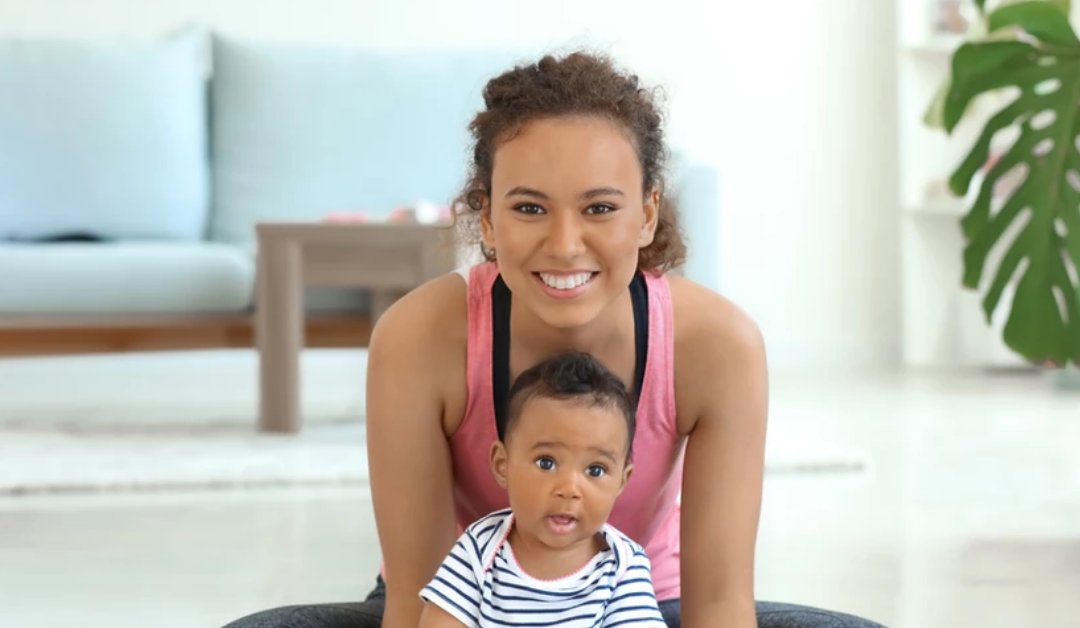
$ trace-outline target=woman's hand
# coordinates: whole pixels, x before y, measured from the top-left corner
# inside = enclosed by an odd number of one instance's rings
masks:
[[[761,505],[768,398],[768,380],[764,344],[760,331],[750,318],[727,300],[689,282],[672,281],[676,306],[676,392],[680,423],[688,433],[681,503],[681,619],[685,628],[756,628],[753,581],[756,539]]]
[[[464,388],[464,350],[456,354],[454,341],[464,337],[466,296],[461,278],[447,275],[412,291],[385,313],[373,331],[369,347],[366,426],[371,489],[387,584],[387,604],[382,626],[386,628],[417,628],[424,605],[418,595],[434,574],[458,537],[453,506],[451,457],[443,422],[449,390],[458,373]]]

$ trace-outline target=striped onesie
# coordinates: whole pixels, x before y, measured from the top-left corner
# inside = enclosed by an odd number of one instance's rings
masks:
[[[658,608],[651,578],[650,563],[642,548],[608,524],[600,530],[608,546],[576,572],[556,580],[539,580],[525,573],[518,563],[507,540],[513,524],[512,512],[507,509],[495,512],[470,525],[459,539],[431,582],[421,592],[421,598],[438,606],[470,628],[534,627],[599,628],[632,627],[667,628]]]

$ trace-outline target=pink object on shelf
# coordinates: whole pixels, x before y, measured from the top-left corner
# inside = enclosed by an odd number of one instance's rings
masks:
[[[398,207],[391,211],[386,220],[393,223],[402,222],[416,222],[416,213],[412,208],[406,207]]]
[[[402,222],[430,224],[451,220],[452,216],[450,207],[425,201],[421,201],[413,205],[401,206],[394,209],[387,218],[388,222]]]
[[[365,211],[360,210],[350,211],[335,211],[326,213],[321,221],[325,223],[348,223],[352,224],[374,222],[405,223],[416,223],[427,224],[451,221],[453,217],[450,207],[427,202],[419,202],[415,206],[405,205],[394,208],[384,219],[374,219]]]
[[[366,212],[362,211],[340,211],[338,212],[332,212],[327,214],[323,217],[322,222],[329,223],[365,223],[370,221],[370,218]]]

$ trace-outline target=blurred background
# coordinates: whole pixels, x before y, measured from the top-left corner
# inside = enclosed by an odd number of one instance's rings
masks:
[[[924,118],[949,69],[952,54],[979,19],[974,2],[942,0],[780,0],[732,3],[552,0],[534,7],[487,0],[268,0],[0,0],[0,627],[213,626],[276,605],[360,600],[373,583],[380,558],[367,488],[363,422],[366,343],[373,320],[401,293],[473,254],[437,245],[439,214],[464,180],[469,122],[486,79],[519,62],[583,47],[606,52],[664,94],[673,187],[692,246],[685,274],[733,299],[759,323],[768,343],[772,389],[765,500],[758,546],[758,597],[845,610],[896,628],[1070,626],[1080,622],[1080,395],[1076,372],[1036,367],[1003,343],[1005,305],[987,322],[980,291],[961,287],[965,200],[946,192],[945,182],[973,145],[986,115],[949,136]]]

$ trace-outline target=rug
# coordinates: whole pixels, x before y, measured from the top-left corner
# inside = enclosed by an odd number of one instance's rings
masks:
[[[239,351],[0,360],[0,495],[134,491],[165,491],[330,486],[367,486],[367,457],[363,413],[364,351],[308,351],[302,361],[304,426],[298,435],[266,435],[256,432],[257,362],[253,352]],[[768,435],[766,466],[767,475],[842,474],[862,473],[866,468],[865,456],[819,428],[820,423],[781,403],[773,412]]]
[[[367,452],[363,423],[323,424],[310,425],[296,436],[255,434],[249,427],[156,428],[152,430],[46,430],[6,429],[0,432],[0,495],[134,491],[202,490],[330,486],[367,486]],[[773,425],[767,446],[766,475],[843,474],[864,472],[866,463],[859,453],[799,437],[796,431]]]
[[[83,429],[152,430],[162,427],[250,428],[255,425],[258,399],[258,356],[254,350],[238,349],[15,358],[0,359],[0,429]],[[302,411],[306,424],[361,420],[365,403],[366,349],[309,349],[303,353],[300,363]]]
[[[315,425],[294,436],[252,434],[252,430],[235,428],[167,429],[128,432],[12,430],[0,431],[0,495],[22,494],[237,489],[322,486],[367,486],[367,459],[363,424]]]

